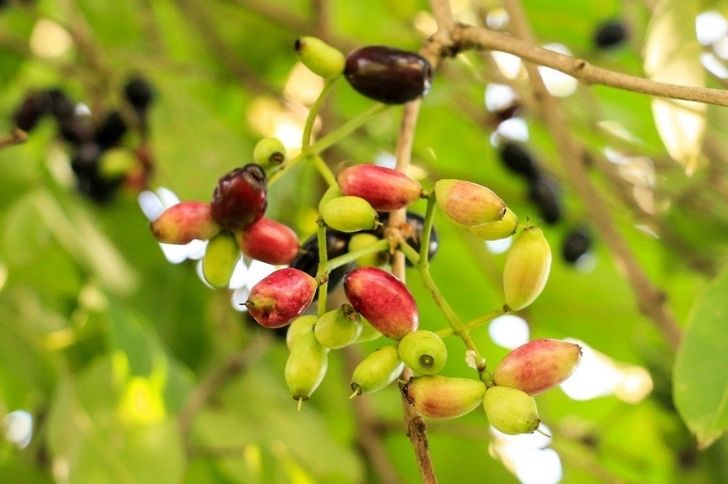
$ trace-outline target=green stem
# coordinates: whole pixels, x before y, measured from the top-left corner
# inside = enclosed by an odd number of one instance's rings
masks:
[[[418,265],[429,265],[429,249],[434,217],[434,211],[436,199],[435,196],[434,190],[427,198],[427,206],[422,233]]]
[[[318,220],[317,235],[319,262],[317,272],[317,278],[319,282],[317,310],[318,316],[320,317],[326,312],[328,285],[328,275],[325,270],[328,260],[326,227],[322,220]],[[323,278],[324,282],[320,282]]]
[[[311,136],[314,124],[317,116],[323,106],[325,100],[336,80],[339,76],[326,80],[322,89],[314,103],[311,107],[308,113],[304,127],[301,145],[302,153],[311,143]]]
[[[484,315],[465,323],[465,328],[469,331],[480,327],[499,316],[509,313],[505,306],[492,310],[492,311]],[[454,334],[453,327],[448,328],[444,328],[435,332],[441,337],[446,337]]]
[[[347,264],[359,258],[369,254],[386,250],[389,248],[389,241],[385,239],[373,243],[354,251],[342,255],[328,261],[325,267],[325,271],[330,271],[336,268]]]
[[[325,162],[322,157],[317,154],[310,157],[313,159],[314,164],[321,175],[327,183],[329,187],[334,186],[338,183],[330,168]]]

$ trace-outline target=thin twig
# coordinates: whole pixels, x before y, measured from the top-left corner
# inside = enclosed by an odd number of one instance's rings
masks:
[[[27,133],[23,130],[19,128],[15,128],[14,130],[4,136],[0,137],[0,150],[14,145],[21,144],[27,141],[28,137]]]
[[[655,287],[642,269],[626,243],[618,231],[606,205],[596,188],[591,182],[582,161],[582,151],[569,132],[559,103],[547,91],[535,65],[527,62],[526,68],[538,101],[539,113],[555,142],[566,173],[574,190],[578,193],[598,231],[615,258],[619,268],[624,273],[634,292],[641,312],[650,318],[670,346],[674,349],[678,346],[680,339],[680,330],[670,310],[666,305],[664,292]],[[518,0],[505,0],[504,5],[509,14],[514,32],[518,37],[524,38],[528,45],[532,44],[532,35],[524,13]]]

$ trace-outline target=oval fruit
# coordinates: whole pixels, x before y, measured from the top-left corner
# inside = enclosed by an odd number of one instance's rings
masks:
[[[452,179],[441,179],[436,182],[434,187],[437,204],[447,217],[458,224],[466,226],[476,226],[501,220],[506,212],[506,204],[491,190],[484,186],[467,181]]]
[[[348,233],[374,229],[377,223],[377,213],[365,199],[353,196],[341,196],[343,197],[334,198],[325,203],[321,209],[320,215],[327,226],[335,230]]]
[[[488,389],[483,400],[484,409],[489,422],[496,429],[506,434],[513,435],[527,433],[532,433],[538,428],[540,421],[535,400],[525,392],[517,389],[499,386],[495,386]]]
[[[154,236],[159,242],[171,244],[186,244],[196,239],[206,240],[212,237],[220,231],[220,226],[212,219],[210,204],[196,201],[186,201],[169,207],[156,219],[149,224]]]
[[[409,403],[413,405],[418,412],[424,416],[435,419],[446,419],[459,417],[472,411],[480,405],[486,392],[486,386],[482,381],[472,379],[449,377],[436,375],[412,378],[402,391]]]
[[[249,164],[241,168],[237,168],[220,178],[214,192],[211,204],[212,216],[217,223],[230,230],[244,229],[262,217],[267,205],[267,190],[265,173],[259,165]]]
[[[298,317],[291,322],[287,329],[286,336],[286,343],[289,350],[290,350],[299,337],[305,334],[312,332],[315,325],[318,319],[316,315],[304,315]]]
[[[419,330],[407,334],[400,342],[398,346],[399,355],[403,362],[413,371],[415,375],[433,375],[439,373],[444,366],[447,360],[447,349],[440,336],[431,331],[425,330]]]
[[[225,231],[218,234],[209,240],[202,261],[202,270],[203,276],[206,282],[215,288],[222,289],[227,288],[236,265],[240,257],[240,250],[233,234],[229,232]]]
[[[328,349],[320,345],[312,333],[306,333],[296,340],[292,346],[285,368],[285,379],[292,397],[299,402],[308,399],[320,384],[325,376],[328,364]]]
[[[299,241],[295,232],[287,226],[266,217],[262,217],[239,234],[239,241],[240,247],[244,254],[254,259],[273,265],[283,265],[288,264],[298,255]]]
[[[542,293],[548,279],[552,260],[550,247],[541,229],[533,226],[525,229],[517,236],[506,257],[503,275],[503,284],[506,303],[511,310],[519,310],[528,306]]]
[[[400,209],[418,200],[422,192],[422,187],[418,182],[401,172],[390,168],[369,164],[359,164],[345,169],[338,174],[337,179],[342,191],[345,195],[361,197],[367,201],[376,211],[391,211]]]
[[[314,329],[314,333],[319,343],[328,348],[332,349],[341,348],[355,342],[361,333],[362,329],[361,318],[354,308],[348,304],[341,305],[341,307],[328,312],[321,316],[316,323]]]
[[[304,272],[291,268],[284,268],[276,271],[264,278],[253,287],[245,304],[251,316],[264,327],[275,328],[287,325],[294,318],[300,314],[310,305],[317,288],[317,283],[315,279]]]
[[[404,363],[400,360],[397,350],[394,346],[386,346],[375,351],[369,355],[361,362],[355,368],[352,376],[351,387],[354,392],[351,397],[367,393],[374,392],[383,389],[395,380],[402,372],[404,368]]]
[[[318,38],[310,36],[303,36],[296,40],[294,46],[300,61],[310,70],[316,74],[324,78],[331,78],[341,74],[344,70],[345,58],[342,52]]]

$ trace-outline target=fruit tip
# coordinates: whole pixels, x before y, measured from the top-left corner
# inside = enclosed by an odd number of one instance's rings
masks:
[[[302,406],[303,398],[299,397],[298,397],[294,399],[298,400],[297,401],[297,411],[300,412],[302,408]]]
[[[354,392],[349,396],[349,399],[352,400],[358,396],[362,394],[361,387],[355,384],[352,384],[352,388],[354,388]]]

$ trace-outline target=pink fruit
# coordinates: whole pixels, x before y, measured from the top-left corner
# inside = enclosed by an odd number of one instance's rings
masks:
[[[423,189],[419,183],[406,175],[394,169],[368,164],[360,164],[348,168],[339,173],[337,179],[343,193],[348,196],[357,196],[366,200],[376,211],[390,211],[402,208],[418,200]]]
[[[195,239],[205,240],[212,237],[220,231],[220,227],[212,218],[210,204],[196,201],[189,201],[179,203],[168,208],[155,220],[149,224],[156,239],[162,243],[177,244],[186,244]]]
[[[260,325],[270,328],[278,328],[286,325],[305,310],[311,303],[317,288],[317,283],[315,279],[304,272],[294,268],[284,268],[270,274],[253,287],[245,304],[250,314]]]
[[[519,347],[509,353],[497,366],[494,372],[494,381],[496,385],[515,388],[532,395],[542,392],[559,384],[569,377],[579,363],[581,355],[581,347],[577,344],[551,339],[534,340]]]
[[[418,329],[418,313],[415,301],[404,284],[393,275],[381,269],[373,267],[362,267],[349,272],[344,279],[344,286],[347,297],[351,304],[360,313],[381,333],[393,339],[399,340],[407,334]]]
[[[299,241],[295,232],[287,226],[269,218],[263,217],[239,234],[238,240],[241,249],[245,255],[269,264],[278,265],[289,264],[296,256],[299,250]]]

